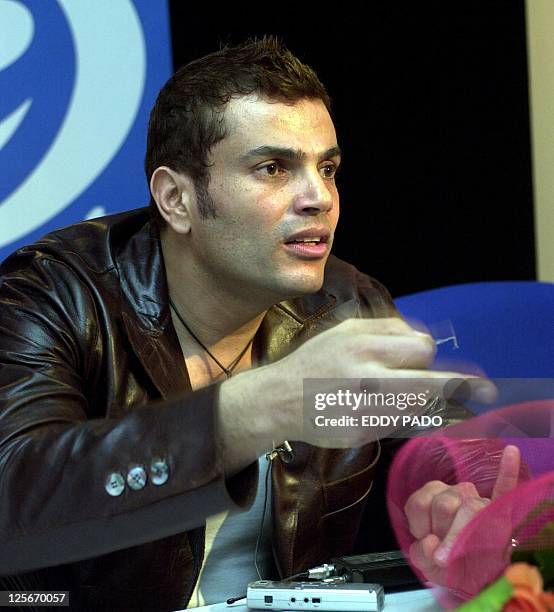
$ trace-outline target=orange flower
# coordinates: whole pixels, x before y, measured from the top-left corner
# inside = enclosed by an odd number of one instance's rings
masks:
[[[520,587],[525,588],[536,594],[541,593],[543,589],[543,580],[539,571],[536,567],[523,562],[510,564],[504,573],[505,577],[510,581],[515,588]]]
[[[513,595],[503,608],[503,612],[548,612],[548,608],[543,604],[540,598],[540,594],[536,594],[524,588],[519,587],[514,589]]]
[[[504,574],[513,586],[514,590],[511,599],[504,605],[503,612],[554,612],[554,595],[543,592],[543,580],[541,574],[537,568],[526,563],[514,563],[507,568]]]
[[[548,611],[549,612],[554,612],[554,594],[549,592],[543,592],[540,596],[542,602],[545,606]]]

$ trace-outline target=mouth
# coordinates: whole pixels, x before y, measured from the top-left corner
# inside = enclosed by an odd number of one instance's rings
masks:
[[[295,234],[286,239],[284,243],[284,247],[288,253],[304,259],[319,259],[325,256],[328,250],[330,236],[330,232],[324,228],[315,228],[303,231]]]

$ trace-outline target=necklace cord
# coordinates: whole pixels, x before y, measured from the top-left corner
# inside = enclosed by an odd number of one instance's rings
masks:
[[[252,337],[234,360],[226,367],[222,364],[208,348],[189,327],[170,296],[169,301],[170,306],[183,326],[187,331],[220,368],[225,374],[227,378],[231,377],[234,369],[238,364],[253,342],[255,337],[255,333]]]

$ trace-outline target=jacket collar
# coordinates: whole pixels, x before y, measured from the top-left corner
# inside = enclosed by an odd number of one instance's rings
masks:
[[[148,213],[142,209],[142,215],[137,220],[139,228],[126,240],[121,248],[112,247],[113,256],[119,276],[122,298],[122,314],[124,326],[133,349],[164,399],[176,393],[192,390],[178,339],[172,321],[168,301],[168,289],[159,234],[148,218]],[[285,301],[270,308],[264,318],[255,339],[254,350],[259,363],[272,362],[290,351],[295,345],[294,339],[308,322],[321,316],[336,305],[336,297],[323,288],[316,293],[292,300]]]
[[[177,393],[191,391],[191,385],[177,336],[171,320],[168,302],[168,291],[159,234],[148,219],[147,214],[141,227],[124,242],[123,248],[115,253],[114,258],[119,277],[122,299],[122,318],[131,346],[164,400]]]

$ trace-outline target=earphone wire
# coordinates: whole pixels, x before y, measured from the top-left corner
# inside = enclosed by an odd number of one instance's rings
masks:
[[[259,579],[263,580],[258,563],[258,558],[259,550],[263,533],[263,529],[265,521],[267,507],[269,486],[269,478],[272,471],[273,457],[272,459],[269,453],[266,457],[268,464],[266,469],[266,473],[264,481],[264,499],[262,513],[254,554],[254,565]]]

